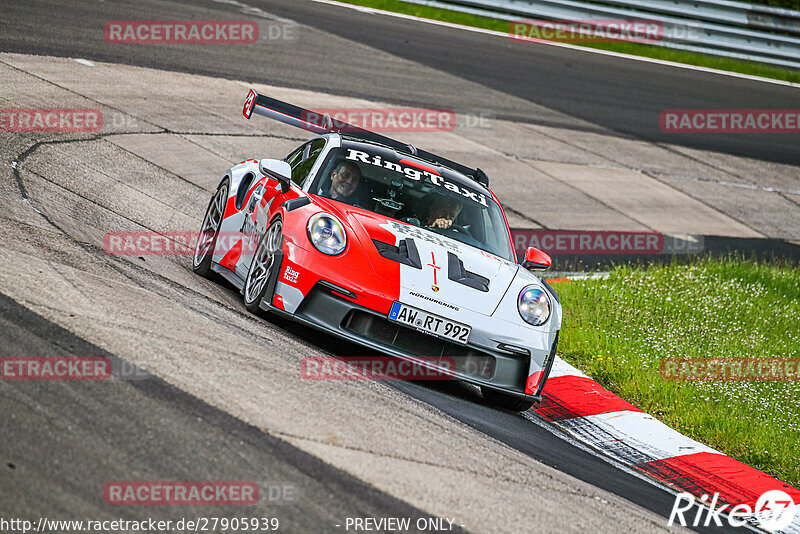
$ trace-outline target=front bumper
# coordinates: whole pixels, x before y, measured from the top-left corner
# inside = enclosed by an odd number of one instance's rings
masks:
[[[334,284],[321,282],[315,285],[292,314],[270,304],[271,300],[266,297],[262,302],[261,307],[378,352],[414,362],[452,377],[513,396],[539,402],[541,398],[541,392],[555,357],[555,342],[543,367],[544,374],[534,394],[526,393],[526,387],[530,365],[530,356],[488,350],[484,347],[464,346],[449,342],[388,320],[386,316],[337,295]],[[274,281],[270,285],[267,295],[271,295],[274,287]]]

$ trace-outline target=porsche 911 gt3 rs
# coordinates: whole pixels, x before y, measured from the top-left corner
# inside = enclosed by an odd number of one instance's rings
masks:
[[[257,113],[320,134],[282,159],[247,160],[227,170],[210,202],[204,217],[193,261],[194,272],[207,277],[221,276],[241,290],[246,309],[271,311],[354,342],[379,353],[409,360],[481,387],[484,398],[493,405],[521,412],[539,400],[555,356],[562,314],[557,294],[532,271],[549,268],[551,258],[533,247],[518,264],[504,211],[489,187],[486,174],[378,134],[347,125],[313,124],[304,120],[311,112],[250,91],[243,110],[246,119]]]

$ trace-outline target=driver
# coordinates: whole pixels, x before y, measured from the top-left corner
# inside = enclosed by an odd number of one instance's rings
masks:
[[[329,189],[326,194],[329,198],[352,204],[356,197],[355,193],[361,178],[361,171],[358,165],[354,162],[347,160],[343,160],[339,162],[331,173],[331,181]]]
[[[429,210],[425,226],[430,227],[444,229],[450,228],[461,211],[461,205],[458,200],[452,197],[446,197],[438,195],[433,201]]]

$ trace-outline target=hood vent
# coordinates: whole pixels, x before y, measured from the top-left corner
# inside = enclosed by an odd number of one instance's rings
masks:
[[[412,239],[407,238],[400,241],[397,247],[396,246],[376,240],[372,240],[381,256],[386,258],[421,270],[422,266],[417,247]]]
[[[465,270],[463,263],[454,253],[448,251],[448,278],[452,281],[459,283],[480,291],[485,292],[489,292],[489,279],[477,274]]]

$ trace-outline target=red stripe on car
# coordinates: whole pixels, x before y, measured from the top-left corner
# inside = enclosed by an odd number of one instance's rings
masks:
[[[238,262],[241,255],[242,249],[242,240],[239,240],[224,256],[220,262],[220,265],[236,273],[236,265]]]
[[[438,176],[442,175],[434,168],[424,164],[411,160],[403,158],[399,160],[399,164],[404,164],[409,166],[417,168],[417,169],[429,172]]]

